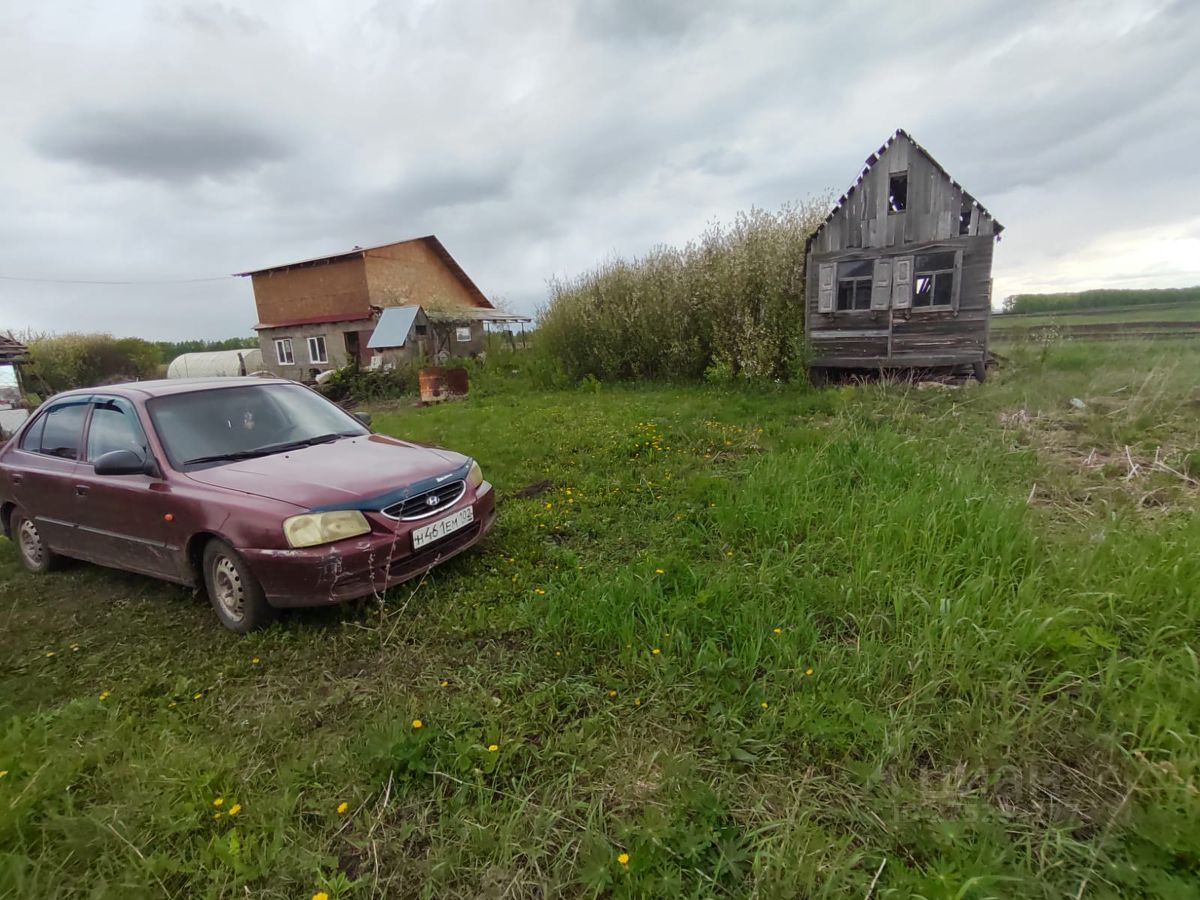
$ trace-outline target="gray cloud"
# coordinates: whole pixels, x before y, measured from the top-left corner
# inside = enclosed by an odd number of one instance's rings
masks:
[[[0,102],[7,113],[0,149],[0,274],[133,280],[213,275],[434,232],[485,291],[530,311],[543,301],[548,276],[573,274],[609,256],[683,240],[753,204],[768,208],[850,185],[866,157],[899,125],[909,130],[1008,227],[996,258],[996,295],[1034,283],[1079,288],[1119,282],[1138,270],[1137,248],[1153,256],[1163,228],[1196,242],[1196,215],[1182,199],[1200,193],[1200,174],[1180,162],[1200,138],[1200,8],[1185,2],[1114,0],[1032,6],[999,0],[826,4],[807,10],[790,0],[657,0],[386,3],[381,0],[298,0],[267,15],[237,0],[197,1],[171,8],[134,2],[65,11],[53,3],[31,5],[0,27]],[[0,282],[0,320],[6,327],[101,328],[153,337],[243,334],[255,320],[250,286],[232,279],[192,286],[65,287]],[[1182,249],[1177,264],[1145,266],[1147,285],[1200,281]],[[1107,249],[1118,234],[1133,255],[1106,264]]]
[[[253,171],[288,154],[281,137],[262,126],[237,121],[223,115],[159,108],[155,109],[73,113],[48,124],[34,137],[34,148],[50,158],[73,162],[127,178],[167,182],[185,182],[200,178],[221,179]]]

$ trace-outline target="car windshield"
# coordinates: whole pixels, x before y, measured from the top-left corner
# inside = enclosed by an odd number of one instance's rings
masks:
[[[275,383],[206,390],[161,396],[148,401],[147,406],[154,427],[172,465],[178,469],[196,468],[276,453],[368,433],[361,423],[329,401],[300,385]]]

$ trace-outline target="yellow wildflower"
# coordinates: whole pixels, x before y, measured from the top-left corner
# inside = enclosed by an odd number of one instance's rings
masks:
[[[807,676],[811,676],[815,673],[812,667],[806,669],[805,674]]]
[[[769,708],[769,703],[765,701],[761,703],[761,708],[765,709]]]
[[[657,647],[652,649],[652,655],[657,656],[661,654],[661,649]]]
[[[223,805],[225,799],[218,797],[211,802],[214,807],[219,807]]]
[[[493,743],[488,746],[488,752],[493,752],[491,753],[497,752],[499,748],[498,745]]]
[[[203,692],[196,692],[193,696],[193,700],[198,700],[202,698],[203,696]]]
[[[544,595],[545,591],[544,590],[540,588],[536,588],[534,592],[540,595]]]
[[[782,633],[782,629],[779,627],[777,627],[773,629],[773,633],[777,635],[783,634]]]
[[[329,896],[325,891],[321,891],[316,893],[312,896],[311,900],[329,900]]]
[[[640,706],[642,701],[640,697],[634,699],[634,705],[636,706]]]
[[[656,568],[655,573],[658,574],[664,574],[664,570],[660,568]]]
[[[419,729],[423,727],[423,721],[420,719],[414,719],[411,724],[413,729]]]
[[[9,774],[9,770],[0,770],[0,778],[4,778],[5,777]]]
[[[348,809],[348,803],[344,801],[337,806],[337,814],[341,815],[346,813]]]
[[[105,690],[99,694],[99,700],[102,701],[106,700],[110,695],[109,691]]]
[[[627,867],[629,863],[630,857],[628,853],[622,852],[617,856],[617,860],[620,865]]]
[[[177,704],[175,701],[172,701],[168,703],[168,708],[171,709],[176,708]]]
[[[223,814],[224,813],[218,812],[216,812],[213,816],[213,820],[218,820],[222,818]]]
[[[56,655],[55,651],[49,651],[46,653],[46,657],[53,657]]]
[[[561,651],[555,651],[555,656],[557,657],[561,657],[562,654]]]
[[[616,697],[618,692],[615,690],[610,690],[608,691],[608,695],[611,699],[612,698]]]
[[[440,683],[440,687],[444,688],[448,688],[449,684],[448,680],[442,680]]]
[[[242,807],[239,803],[235,803],[229,808],[228,813],[231,816],[236,816],[240,811]]]
[[[256,656],[254,657],[253,657],[251,661],[252,665],[259,665],[260,663],[260,658]]]

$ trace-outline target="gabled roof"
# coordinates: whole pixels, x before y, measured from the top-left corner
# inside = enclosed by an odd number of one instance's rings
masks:
[[[365,247],[355,247],[349,250],[336,253],[234,274],[240,277],[263,275],[295,268],[311,267],[358,258],[365,258],[374,251],[417,242],[424,243],[460,281],[472,297],[481,307],[492,308],[492,304],[434,234],[420,237]]]
[[[809,237],[806,243],[806,250],[821,230],[833,219],[836,214],[846,203],[875,165],[894,142],[902,137],[908,140],[916,150],[922,154],[935,168],[956,187],[969,196],[981,212],[992,218],[994,225],[994,232],[997,237],[1003,230],[1003,227],[977,199],[951,176],[932,155],[909,134],[903,129],[897,129],[880,148],[868,157],[861,172],[854,183],[838,200],[828,215]]]

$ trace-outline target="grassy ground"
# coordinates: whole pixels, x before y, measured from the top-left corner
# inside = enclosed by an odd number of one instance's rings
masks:
[[[991,323],[992,331],[1001,332],[1007,329],[1059,325],[1087,325],[1126,322],[1191,322],[1200,321],[1200,303],[1192,302],[1146,304],[1126,308],[1086,310],[1071,310],[1053,313],[1021,314],[1006,314],[994,316]]]
[[[377,414],[378,428],[477,455],[504,500],[500,525],[482,548],[379,602],[295,615],[247,639],[221,631],[203,601],[150,580],[80,565],[40,579],[22,573],[7,542],[0,558],[0,896],[133,897],[607,896],[928,897],[1194,897],[1200,889],[1200,590],[1200,523],[1197,512],[1198,350],[1125,344],[1022,348],[986,386],[947,390],[890,385],[825,390],[641,387],[540,393],[487,382],[467,403]],[[514,492],[539,481],[547,491],[518,500]]]

